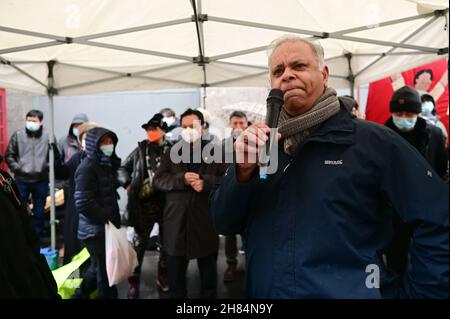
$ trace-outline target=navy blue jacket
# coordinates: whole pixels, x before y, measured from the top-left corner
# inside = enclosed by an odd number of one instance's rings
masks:
[[[104,232],[105,224],[110,220],[116,227],[120,228],[120,217],[116,187],[118,186],[117,177],[117,170],[120,166],[120,159],[114,154],[108,159],[101,152],[98,145],[101,138],[107,134],[112,134],[115,146],[118,140],[116,135],[112,132],[104,128],[93,128],[86,133],[86,156],[82,161],[75,173],[75,203],[76,209],[79,214],[78,237],[81,240],[96,236],[104,236]]]
[[[379,298],[383,297],[448,298],[449,244],[448,237],[449,216],[448,187],[418,152],[396,133],[378,124],[356,119],[341,106],[341,110],[317,129],[298,150],[294,158],[284,153],[280,141],[278,170],[265,181],[256,175],[247,183],[236,182],[235,165],[230,166],[221,184],[211,195],[211,210],[217,232],[224,234],[245,233],[246,244],[247,292],[251,298]],[[415,226],[410,253],[410,263],[403,281],[385,267],[383,253],[392,240],[392,216],[385,207],[393,205],[402,220]],[[380,290],[373,283],[378,269]]]

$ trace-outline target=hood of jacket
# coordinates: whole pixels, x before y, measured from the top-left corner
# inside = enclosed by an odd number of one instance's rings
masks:
[[[115,133],[105,128],[100,127],[96,127],[88,131],[86,135],[86,148],[85,152],[87,157],[92,160],[98,161],[101,165],[110,165],[115,163],[118,158],[116,154],[116,150],[115,149],[118,142],[118,138]],[[114,150],[113,155],[110,157],[105,156],[101,150],[99,146],[100,141],[105,135],[109,135],[113,138]]]
[[[77,124],[81,124],[85,123],[89,121],[87,115],[84,113],[79,113],[74,116],[71,122],[71,126],[70,124],[68,135],[76,140],[76,138],[73,133],[72,130],[74,125]]]

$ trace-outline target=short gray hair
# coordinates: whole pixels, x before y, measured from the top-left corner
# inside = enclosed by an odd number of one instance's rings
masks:
[[[280,46],[285,43],[290,42],[299,42],[307,44],[313,52],[320,69],[322,71],[325,66],[324,51],[320,43],[316,43],[302,38],[298,36],[293,36],[289,35],[287,36],[283,36],[272,41],[268,48],[268,64],[270,68],[270,62],[274,51]]]

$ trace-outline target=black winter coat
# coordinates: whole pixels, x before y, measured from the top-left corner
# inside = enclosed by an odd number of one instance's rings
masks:
[[[75,174],[75,201],[76,209],[79,214],[78,237],[81,240],[96,236],[104,236],[104,229],[106,222],[111,221],[116,227],[120,228],[120,216],[118,204],[118,197],[116,189],[119,186],[117,182],[117,170],[120,164],[120,160],[114,153],[110,160],[110,166],[101,161],[101,151],[98,146],[99,142],[104,135],[111,134],[114,136],[114,143],[116,146],[118,139],[114,133],[104,128],[93,128],[87,132],[86,139],[86,152],[87,156],[83,159]]]
[[[57,292],[57,288],[56,283],[46,261],[44,256],[40,254],[39,241],[35,233],[30,216],[20,200],[20,194],[11,177],[5,172],[0,170],[0,248],[1,252],[0,265],[0,299],[6,298],[10,299],[35,298],[60,298]],[[6,190],[4,180],[12,183],[15,195],[11,191]]]
[[[118,180],[122,187],[126,188],[131,184],[131,192],[128,196],[127,212],[128,212],[127,224],[134,227],[143,219],[139,218],[144,214],[161,214],[164,206],[165,194],[159,190],[155,190],[151,197],[145,202],[152,205],[143,205],[142,199],[139,199],[139,194],[142,184],[146,177],[148,177],[146,156],[147,152],[149,156],[150,171],[154,172],[159,164],[164,149],[164,145],[159,145],[155,143],[150,143],[146,140],[142,140],[138,145],[128,157],[127,157],[118,171]],[[151,207],[151,211],[147,211],[144,207]]]
[[[413,130],[408,132],[403,132],[398,129],[393,122],[392,116],[387,121],[385,125],[393,130],[405,139],[421,153],[428,162],[434,169],[439,176],[445,180],[447,178],[448,158],[448,154],[445,148],[445,140],[444,136],[439,128],[433,125],[429,124],[419,116]]]
[[[448,298],[449,278],[449,214],[448,187],[415,149],[397,134],[383,126],[354,118],[341,103],[341,111],[330,118],[311,134],[292,156],[285,154],[282,141],[278,144],[278,170],[263,181],[256,175],[247,183],[239,183],[236,179],[235,165],[230,166],[220,185],[211,195],[211,209],[217,230],[223,234],[243,233],[246,244],[246,278],[248,297],[253,298],[373,298],[401,296],[415,298]],[[392,215],[382,209],[389,204],[394,207],[400,219],[414,228],[413,240],[409,249],[410,258],[405,276],[401,278],[387,269],[382,255],[392,240]],[[375,272],[378,277],[379,289],[366,283],[375,277],[367,277]],[[403,289],[398,289],[397,284],[404,284]]]
[[[64,193],[65,209],[63,228],[64,240],[64,264],[69,263],[76,254],[80,251],[82,247],[77,235],[79,216],[76,210],[74,193],[75,195],[75,174],[77,169],[80,164],[83,157],[84,157],[84,153],[79,152],[75,153],[64,165],[59,153],[55,148],[55,178],[63,180],[67,180],[67,192]]]
[[[218,234],[214,228],[208,205],[208,198],[214,184],[218,183],[224,173],[226,168],[223,164],[214,163],[206,164],[202,156],[202,161],[198,166],[198,173],[204,181],[204,189],[201,193],[196,192],[193,188],[184,184],[184,174],[189,171],[189,165],[182,162],[177,164],[172,162],[170,156],[170,148],[164,154],[161,160],[161,164],[157,170],[154,179],[154,186],[162,191],[166,192],[166,202],[163,214],[163,228],[164,238],[163,246],[168,254],[174,256],[186,256],[189,258],[197,258],[206,256],[218,251]]]

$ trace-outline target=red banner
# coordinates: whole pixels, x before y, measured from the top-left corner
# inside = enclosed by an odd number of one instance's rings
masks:
[[[390,116],[389,107],[389,103],[394,90],[406,85],[414,87],[420,92],[428,92],[433,96],[436,102],[435,109],[442,122],[445,126],[448,133],[449,129],[449,121],[448,108],[449,102],[448,79],[448,58],[402,72],[372,83],[370,83],[367,103],[366,108],[366,120],[373,121],[384,125],[384,124]]]

